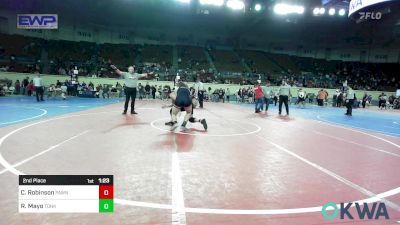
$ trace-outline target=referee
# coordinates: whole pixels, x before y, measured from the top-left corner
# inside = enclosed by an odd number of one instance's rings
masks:
[[[291,86],[286,83],[288,82],[284,81],[283,81],[281,86],[280,87],[278,92],[279,98],[279,115],[281,115],[282,111],[282,103],[286,104],[285,105],[286,113],[288,117],[289,115],[289,108],[288,104],[289,96],[291,96]]]
[[[39,72],[37,70],[36,73],[35,71],[36,75],[37,76],[33,79],[33,83],[35,88],[37,102],[41,101],[45,101],[43,99],[44,90],[43,85],[43,80],[40,76]],[[40,95],[40,99],[39,97]]]
[[[346,96],[346,107],[347,109],[345,115],[350,116],[352,116],[352,108],[354,103],[355,93],[353,89],[349,86],[347,87]]]
[[[131,98],[131,114],[137,114],[134,109],[135,107],[135,101],[137,90],[138,79],[143,77],[147,77],[149,75],[146,73],[140,74],[135,72],[133,65],[128,68],[128,72],[123,72],[118,69],[117,69],[115,65],[111,65],[111,68],[114,69],[116,73],[120,75],[124,79],[125,83],[125,90],[126,98],[124,106],[124,110],[122,114],[126,114],[127,113],[128,105]]]
[[[199,105],[200,103],[200,108],[203,108],[204,94],[204,86],[202,82],[201,82],[199,78],[198,77],[196,85],[196,89],[198,97]]]

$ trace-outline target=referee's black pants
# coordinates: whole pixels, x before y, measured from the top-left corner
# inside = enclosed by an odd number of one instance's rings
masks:
[[[350,99],[346,102],[346,106],[347,110],[346,115],[347,115],[351,116],[352,114],[352,107],[354,103],[354,99]]]
[[[204,95],[204,91],[199,91],[198,94],[198,99],[200,108],[203,108]]]
[[[288,97],[287,95],[280,95],[279,98],[279,115],[281,114],[282,110],[282,103],[284,103],[285,104],[286,114],[289,115]]]
[[[125,92],[126,98],[124,106],[124,112],[127,112],[128,108],[128,105],[131,98],[131,112],[134,112],[135,105],[135,101],[137,90],[136,88],[126,87],[125,88]]]
[[[43,101],[43,97],[44,91],[43,87],[35,87],[36,97],[37,101],[40,102],[38,101]]]

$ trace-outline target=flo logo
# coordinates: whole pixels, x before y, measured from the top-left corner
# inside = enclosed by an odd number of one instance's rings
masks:
[[[360,20],[370,20],[368,19],[375,20],[380,20],[382,17],[382,13],[380,12],[375,12],[377,13],[371,12],[359,12],[360,18]]]
[[[322,214],[324,218],[328,220],[332,220],[336,218],[340,214],[340,219],[348,219],[353,220],[354,216],[348,210],[353,206],[355,206],[358,216],[358,218],[362,220],[369,219],[369,220],[373,219],[377,220],[383,218],[387,220],[390,219],[385,204],[381,202],[377,202],[373,203],[371,209],[367,203],[359,204],[361,203],[340,203],[340,209],[335,203],[329,202],[324,204],[322,208]]]

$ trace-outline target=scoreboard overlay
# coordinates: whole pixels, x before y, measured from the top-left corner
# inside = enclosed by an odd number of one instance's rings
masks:
[[[19,200],[18,207],[20,213],[112,213],[114,209],[113,175],[20,175],[18,192]]]

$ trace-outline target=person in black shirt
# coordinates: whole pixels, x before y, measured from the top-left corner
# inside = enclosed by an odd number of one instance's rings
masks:
[[[22,85],[22,95],[26,95],[25,94],[27,90],[26,91],[28,84],[29,86],[29,77],[27,77],[23,80]]]
[[[344,97],[343,92],[339,92],[336,103],[336,107],[342,107],[344,101]]]
[[[157,91],[156,87],[152,86],[151,89],[152,94],[152,98],[155,99],[156,91]]]
[[[145,87],[145,93],[147,99],[148,97],[149,99],[150,95],[151,88],[148,82]]]
[[[222,89],[221,88],[218,92],[219,100],[220,102],[222,99],[223,104],[225,101],[225,97],[224,99],[225,91]]]
[[[138,85],[139,96],[139,100],[142,100],[144,95],[144,89],[143,84],[142,86],[140,82]]]
[[[366,106],[366,104],[368,100],[368,95],[366,91],[362,99],[362,107],[365,108]]]

